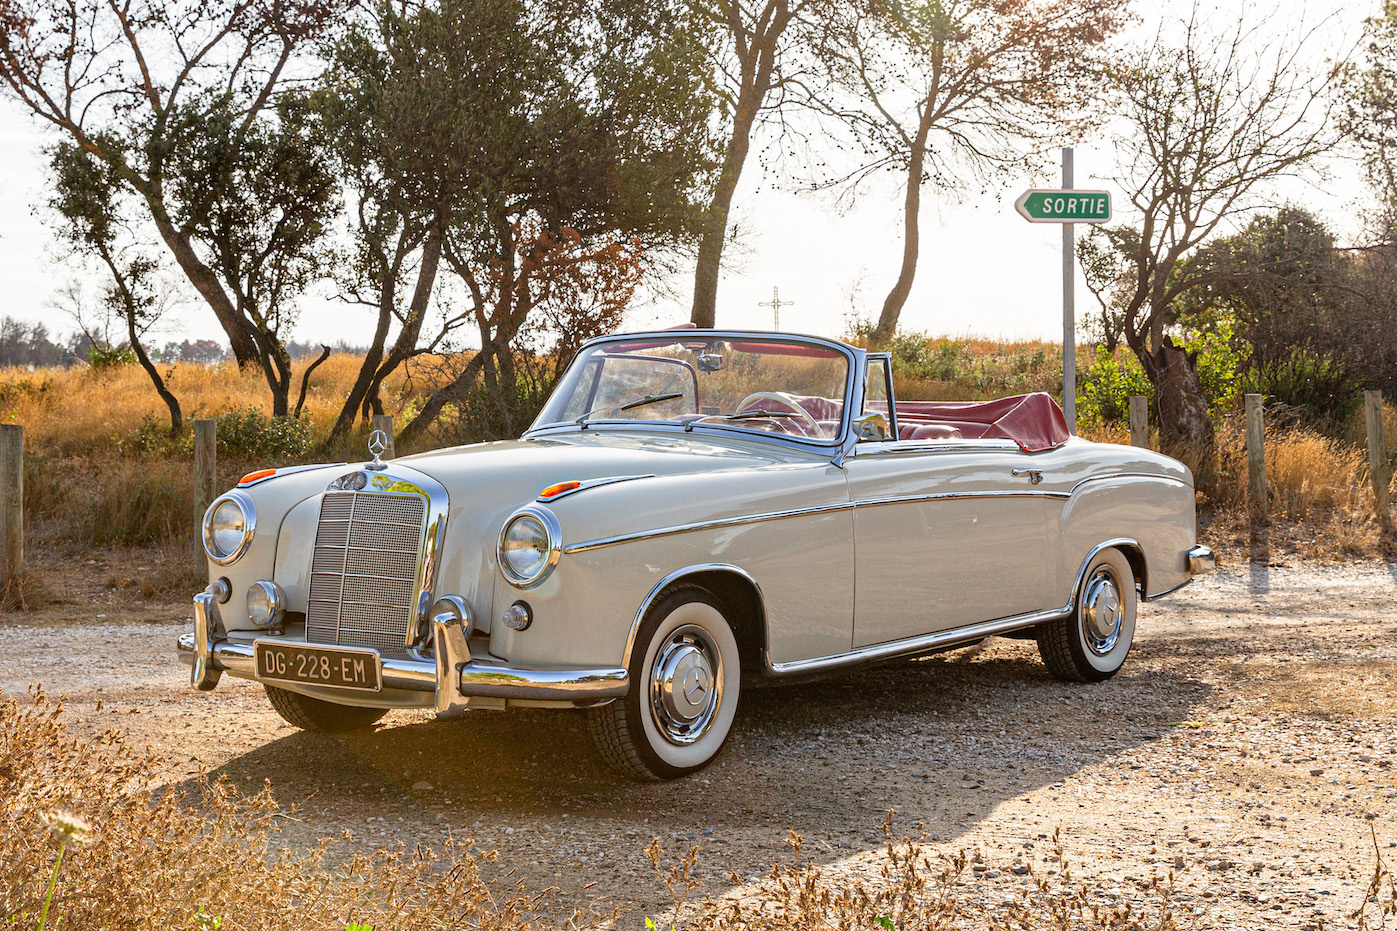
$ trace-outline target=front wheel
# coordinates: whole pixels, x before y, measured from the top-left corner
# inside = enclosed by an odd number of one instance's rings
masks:
[[[1065,617],[1039,626],[1036,637],[1040,655],[1050,672],[1060,680],[1082,682],[1104,681],[1114,675],[1123,665],[1132,645],[1136,614],[1136,591],[1133,571],[1124,555],[1118,549],[1106,549],[1092,559],[1084,575],[1073,612]]]
[[[740,692],[740,665],[736,639],[719,602],[706,590],[693,586],[678,586],[660,597],[641,623],[628,669],[631,687],[626,697],[589,712],[590,731],[599,750],[612,767],[632,778],[650,782],[681,777],[707,766],[723,746],[731,730]]]
[[[346,733],[368,729],[387,713],[386,709],[342,705],[317,699],[263,683],[267,696],[273,707],[283,719],[294,726],[306,730],[333,733]]]

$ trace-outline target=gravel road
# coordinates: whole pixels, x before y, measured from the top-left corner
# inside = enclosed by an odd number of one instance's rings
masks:
[[[1220,572],[1141,610],[1135,649],[1121,674],[1103,685],[1065,685],[1048,677],[1031,643],[998,639],[966,650],[874,668],[843,678],[745,693],[733,737],[718,761],[699,776],[664,785],[636,785],[612,774],[592,751],[580,713],[477,712],[443,723],[424,713],[392,713],[373,734],[341,738],[302,733],[280,722],[257,685],[227,678],[214,693],[190,692],[172,643],[188,621],[184,602],[140,595],[138,557],[102,556],[64,579],[55,604],[40,614],[0,616],[0,689],[20,693],[34,681],[66,699],[79,728],[117,727],[162,756],[173,785],[207,771],[253,787],[268,779],[282,805],[298,809],[285,834],[295,844],[349,832],[348,845],[438,844],[449,834],[500,852],[500,867],[532,888],[557,887],[559,904],[654,915],[668,900],[641,853],[654,836],[672,853],[699,846],[701,870],[722,893],[730,873],[754,883],[771,863],[788,858],[787,831],[804,835],[804,855],[850,877],[873,869],[881,853],[883,812],[895,808],[894,829],[912,832],[922,823],[934,850],[981,850],[984,862],[965,876],[965,896],[991,904],[1009,899],[1022,882],[1016,864],[1048,865],[1059,828],[1075,874],[1103,903],[1138,900],[1152,877],[1175,873],[1175,907],[1198,928],[1345,926],[1371,875],[1375,850],[1397,864],[1397,730],[1397,567],[1370,565],[1307,566],[1297,558]]]

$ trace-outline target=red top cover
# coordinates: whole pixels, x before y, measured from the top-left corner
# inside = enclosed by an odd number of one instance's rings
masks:
[[[899,419],[906,417],[909,421],[983,424],[987,427],[981,436],[988,438],[1002,438],[1014,440],[1024,452],[1041,452],[1062,446],[1070,437],[1062,411],[1049,394],[1038,392],[990,401],[976,402],[898,401],[896,407]]]

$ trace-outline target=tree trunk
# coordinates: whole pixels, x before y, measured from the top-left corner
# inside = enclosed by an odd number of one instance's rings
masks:
[[[716,322],[716,295],[732,200],[750,147],[750,136],[759,105],[745,100],[740,104],[734,120],[732,135],[727,146],[723,166],[712,199],[704,217],[695,275],[695,284],[691,320],[697,327],[712,328]]]
[[[326,442],[331,442],[348,433],[360,411],[371,409],[381,414],[381,403],[378,399],[379,388],[385,378],[411,356],[417,345],[438,271],[443,245],[440,224],[434,223],[422,247],[422,257],[413,294],[403,326],[385,362],[383,350],[396,296],[396,281],[385,280],[381,297],[379,322],[369,351]]]
[[[899,276],[885,300],[878,323],[870,337],[870,348],[882,349],[891,343],[900,315],[913,285],[919,253],[919,221],[920,191],[924,169],[926,145],[931,123],[929,116],[931,109],[929,101],[911,149],[907,173],[904,209],[904,243],[902,261]]]
[[[1214,428],[1201,387],[1196,365],[1196,353],[1190,354],[1165,337],[1158,350],[1152,351],[1145,368],[1157,392],[1162,449],[1190,463],[1212,462],[1214,442]]]
[[[182,430],[182,413],[178,400],[168,388],[140,342],[134,320],[134,313],[128,309],[127,314],[128,332],[132,348],[140,364],[151,380],[158,394],[168,409],[171,422],[170,435],[172,439],[178,436]]]

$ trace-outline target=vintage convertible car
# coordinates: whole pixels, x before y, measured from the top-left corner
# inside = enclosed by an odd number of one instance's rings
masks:
[[[368,464],[297,467],[252,473],[209,507],[202,526],[212,583],[194,599],[194,627],[177,644],[197,689],[213,689],[222,673],[261,681],[275,710],[299,727],[332,731],[369,727],[389,709],[587,708],[599,751],[621,772],[642,779],[676,778],[709,764],[730,733],[745,676],[791,677],[962,646],[992,635],[1032,636],[1055,677],[1088,682],[1112,677],[1131,650],[1138,598],[1160,598],[1214,567],[1213,553],[1195,542],[1194,489],[1187,467],[1151,451],[1073,438],[1052,398],[1038,394],[981,403],[896,400],[889,357],[826,339],[770,333],[689,329],[608,336],[586,343],[523,438],[381,461],[381,436]]]

